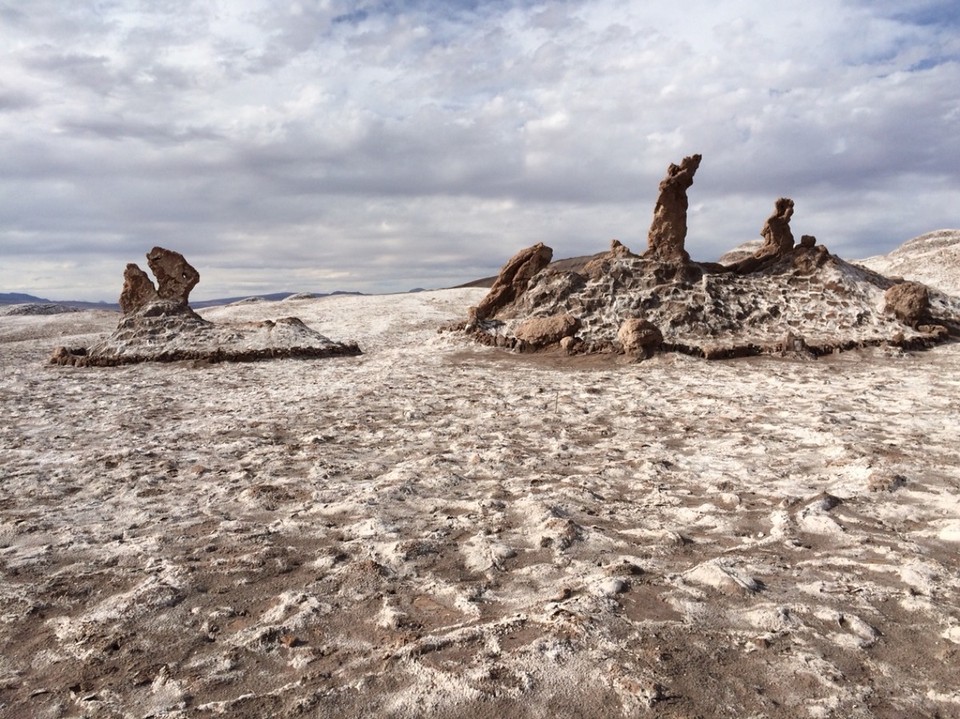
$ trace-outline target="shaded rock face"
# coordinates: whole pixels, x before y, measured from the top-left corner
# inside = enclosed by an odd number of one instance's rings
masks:
[[[658,199],[655,207],[653,220],[648,233],[648,242],[647,257],[670,263],[687,263],[690,258],[685,249],[685,242],[687,231],[687,215],[688,205],[687,190],[693,185],[693,179],[703,156],[696,154],[684,158],[680,165],[670,164],[666,177],[660,182]]]
[[[926,286],[915,282],[906,281],[895,285],[887,290],[884,296],[886,310],[892,313],[902,322],[914,327],[929,317],[930,309],[929,293]]]
[[[541,242],[520,252],[510,259],[502,269],[489,293],[472,312],[475,319],[481,321],[494,318],[499,311],[520,297],[526,290],[530,279],[549,264],[553,255],[553,250]]]
[[[126,315],[135,312],[145,305],[160,298],[155,287],[147,274],[134,263],[128,263],[124,273],[124,283],[119,301],[121,312]]]
[[[795,242],[789,224],[794,211],[794,200],[782,197],[776,200],[774,212],[766,221],[761,231],[764,243],[755,255],[759,257],[781,255],[793,249]]]

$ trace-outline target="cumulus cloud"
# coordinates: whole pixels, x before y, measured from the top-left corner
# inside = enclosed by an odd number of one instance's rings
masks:
[[[960,136],[960,42],[950,0],[911,3],[817,0],[793,8],[751,0],[654,4],[607,0],[576,2],[377,0],[360,4],[338,0],[225,0],[65,4],[41,0],[0,3],[0,31],[8,40],[0,58],[0,130],[7,139],[0,177],[0,290],[112,300],[123,268],[157,243],[183,252],[202,272],[198,298],[284,289],[389,291],[451,284],[491,273],[520,247],[544,240],[561,256],[599,252],[613,236],[642,250],[659,180],[668,164],[696,151],[705,155],[691,195],[689,249],[697,259],[712,259],[730,247],[755,236],[779,194],[796,199],[795,227],[849,257],[876,254],[924,231],[954,225]]]

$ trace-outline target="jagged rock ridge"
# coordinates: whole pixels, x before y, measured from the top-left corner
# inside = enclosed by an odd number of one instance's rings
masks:
[[[111,366],[151,361],[165,362],[187,360],[220,361],[250,361],[279,358],[314,358],[357,355],[361,353],[356,344],[336,342],[313,330],[296,317],[247,323],[216,324],[203,319],[188,304],[189,293],[200,280],[199,273],[178,253],[155,246],[147,255],[149,265],[159,283],[155,286],[147,274],[134,263],[126,265],[120,302],[123,315],[114,332],[89,348],[57,348],[49,359],[52,364],[83,366]]]
[[[760,233],[765,240],[754,252],[727,265],[692,262],[684,247],[686,195],[701,156],[693,154],[679,166],[671,165],[661,186],[646,253],[638,256],[616,240],[609,251],[590,260],[581,271],[558,271],[548,267],[534,274],[513,301],[484,316],[473,316],[462,327],[480,342],[518,349],[561,347],[568,353],[618,353],[643,358],[655,351],[676,351],[711,358],[800,351],[812,355],[879,344],[920,348],[944,340],[960,323],[960,300],[912,283],[901,287],[898,281],[840,259],[806,234],[797,245],[789,225],[796,208],[792,199],[780,197]],[[567,327],[566,334],[529,332],[529,327]]]

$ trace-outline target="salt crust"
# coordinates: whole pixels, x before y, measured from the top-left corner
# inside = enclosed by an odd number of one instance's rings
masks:
[[[116,325],[116,314],[97,312],[0,318],[0,633],[0,714],[8,716],[585,716],[950,716],[957,710],[960,579],[956,539],[960,482],[960,347],[951,343],[917,355],[881,348],[812,361],[765,357],[712,363],[672,354],[634,365],[577,364],[575,359],[515,356],[435,331],[480,301],[484,289],[388,296],[297,299],[296,314],[325,335],[356,340],[366,352],[362,357],[233,365],[160,364],[80,369],[44,365],[52,344],[83,345]],[[276,314],[275,304],[249,303],[203,310],[206,319],[255,323]]]

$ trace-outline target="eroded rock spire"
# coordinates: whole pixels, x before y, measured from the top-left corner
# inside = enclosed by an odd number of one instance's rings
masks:
[[[658,199],[655,207],[653,220],[648,233],[648,242],[647,257],[674,264],[688,263],[690,258],[684,247],[687,231],[687,216],[688,204],[687,191],[692,184],[694,175],[698,168],[702,158],[700,154],[684,157],[680,165],[670,164],[666,177],[660,182]]]

